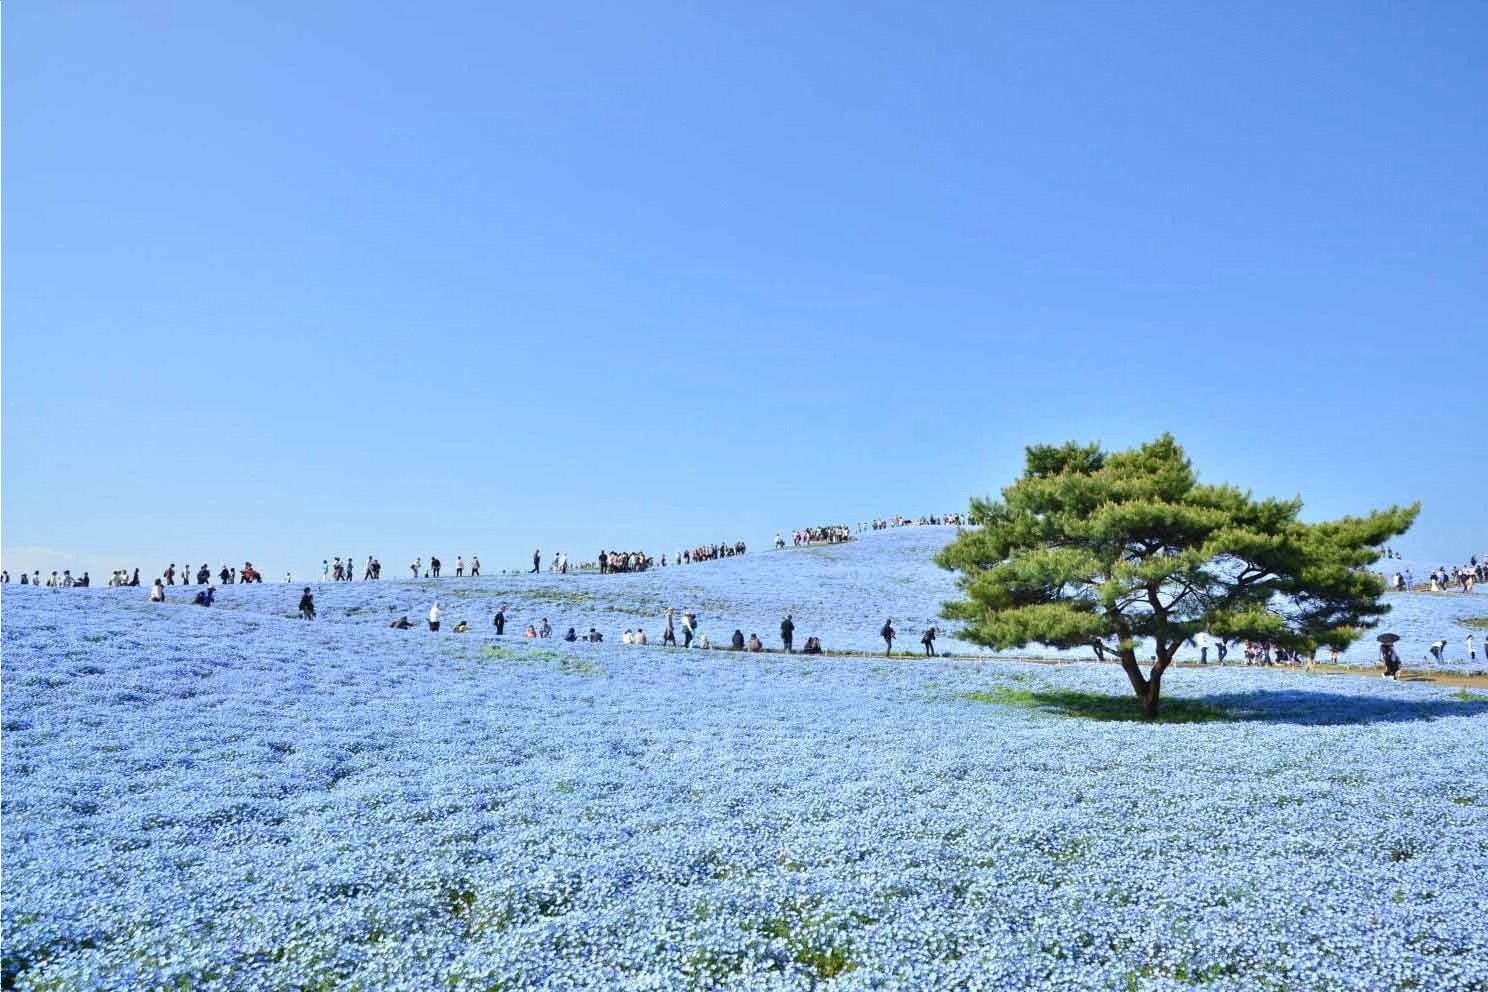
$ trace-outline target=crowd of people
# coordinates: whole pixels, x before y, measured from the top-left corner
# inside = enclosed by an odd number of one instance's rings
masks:
[[[835,524],[797,529],[792,534],[792,547],[800,547],[813,544],[834,544],[852,540],[851,528],[844,524]],[[786,542],[778,532],[775,537],[776,550],[784,548]]]
[[[1434,568],[1427,576],[1427,581],[1418,585],[1412,571],[1408,568],[1393,573],[1387,579],[1388,588],[1398,592],[1446,592],[1455,587],[1459,592],[1472,593],[1479,582],[1488,582],[1488,554],[1481,557],[1472,555],[1467,563],[1453,567],[1444,565]]]
[[[858,523],[858,532],[877,531],[906,526],[965,526],[969,524],[968,514],[960,512],[946,514],[930,515],[913,518],[896,515],[892,517],[875,519],[871,521]]]

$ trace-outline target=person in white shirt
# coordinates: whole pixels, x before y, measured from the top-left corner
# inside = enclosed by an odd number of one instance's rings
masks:
[[[1195,638],[1195,642],[1201,653],[1200,664],[1207,664],[1207,658],[1210,648],[1210,638],[1208,634],[1204,632],[1200,632]]]
[[[638,629],[635,636],[634,643],[638,645],[645,645],[648,643],[646,635],[643,629]]]
[[[428,614],[428,623],[430,631],[438,631],[440,628],[441,611],[437,600],[431,607]]]
[[[157,578],[151,588],[149,594],[149,602],[156,603],[163,603],[165,599],[164,585],[161,579]]]
[[[622,636],[622,644],[629,645],[633,644],[633,635],[631,630],[626,629]]]

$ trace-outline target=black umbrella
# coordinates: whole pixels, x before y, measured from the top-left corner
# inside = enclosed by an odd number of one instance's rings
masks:
[[[1399,635],[1392,633],[1386,633],[1378,636],[1377,641],[1381,643],[1390,644],[1397,642],[1401,639]]]

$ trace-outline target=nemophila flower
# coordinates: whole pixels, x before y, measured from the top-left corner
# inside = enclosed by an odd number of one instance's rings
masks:
[[[1121,693],[1112,668],[753,656],[586,644],[551,648],[388,629],[380,617],[412,612],[426,584],[368,584],[325,589],[315,625],[290,619],[281,589],[228,587],[214,608],[149,607],[126,589],[5,597],[3,917],[6,982],[24,988],[732,989],[881,988],[1216,989],[1483,989],[1488,983],[1484,883],[1488,873],[1488,710],[1450,690],[1353,678],[1303,680],[1293,672],[1176,669],[1167,676],[1172,697],[1211,700],[1231,719],[1190,725],[1101,723],[1037,702],[1064,693]],[[931,566],[899,566],[928,532],[907,531],[792,560],[792,551],[636,576],[574,577],[570,625],[624,628],[628,609],[702,605],[702,630],[771,629],[786,606],[830,646],[874,648],[884,603],[921,602],[928,617],[949,588]],[[462,604],[477,627],[486,601],[512,603],[511,619],[555,614],[552,578],[471,582]]]

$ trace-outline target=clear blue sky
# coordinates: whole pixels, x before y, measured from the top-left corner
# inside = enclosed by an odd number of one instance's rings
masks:
[[[1414,556],[1455,560],[1484,550],[1488,470],[1488,129],[1488,8],[1479,3],[1156,4],[379,4],[9,3],[4,26],[3,541],[7,568],[90,567],[254,560],[275,577],[333,554],[377,554],[397,575],[412,555],[479,553],[487,569],[520,565],[535,546],[588,559],[600,546],[663,551],[809,524],[954,509],[1012,479],[1028,442],[1085,439],[1121,447],[1171,429],[1208,479],[1306,499],[1313,518],[1421,498],[1426,511],[1401,546]]]

